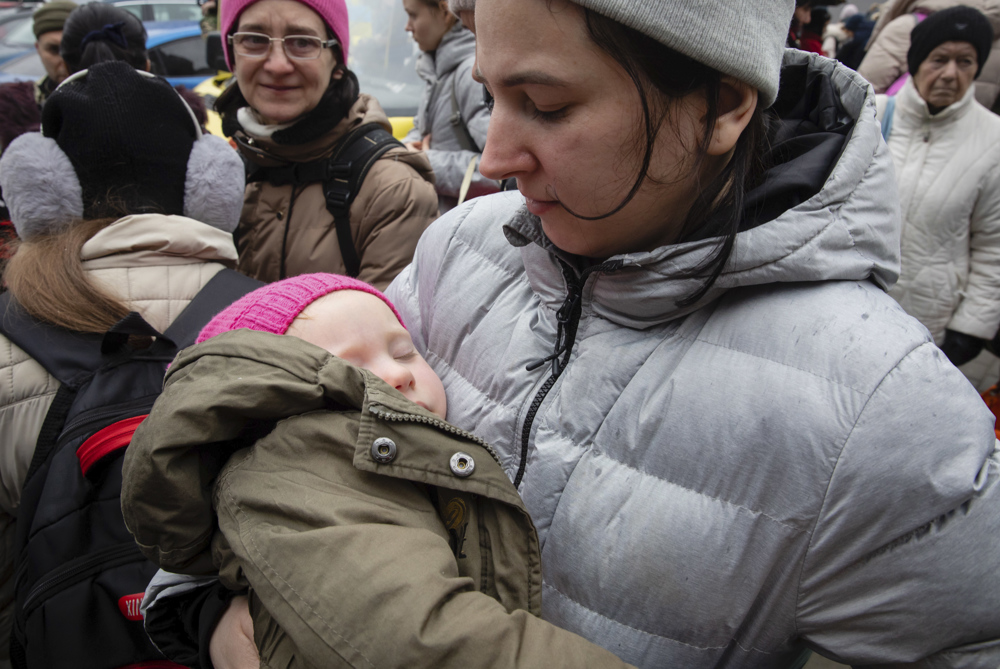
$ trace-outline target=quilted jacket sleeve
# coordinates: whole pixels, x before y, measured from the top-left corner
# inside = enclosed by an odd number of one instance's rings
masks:
[[[438,203],[433,184],[425,179],[408,166],[390,159],[386,157],[376,162],[362,186],[357,200],[369,200],[362,221],[360,235],[362,242],[358,249],[362,262],[359,278],[382,289],[411,261],[417,243],[427,226],[438,216]]]
[[[835,659],[856,666],[995,669],[1000,663],[1000,584],[997,578],[997,538],[1000,534],[1000,452],[993,431],[993,418],[973,389],[935,346],[925,343],[911,351],[886,375],[869,399],[846,442],[836,463],[802,568],[796,618],[799,632],[810,646]]]
[[[948,325],[949,329],[984,339],[992,339],[1000,326],[1000,163],[989,172],[981,185],[978,199],[972,213],[970,236],[970,262],[968,278],[962,300]]]
[[[23,351],[0,334],[0,666],[7,660],[13,612],[14,537],[16,526],[15,520],[23,484],[34,450],[42,423],[58,387],[58,382]]]
[[[453,74],[456,96],[463,119],[473,140],[480,149],[478,153],[466,150],[435,150],[433,139],[427,154],[435,173],[437,193],[447,197],[458,198],[465,175],[471,161],[481,156],[481,149],[485,146],[490,116],[490,112],[484,99],[482,85],[473,80],[471,71],[474,58],[470,58],[457,67]],[[476,167],[468,194],[468,197],[475,197],[499,191],[499,183],[483,176]],[[442,90],[441,95],[450,99],[451,90]],[[440,108],[450,113],[451,107],[450,103]]]
[[[883,93],[903,74],[907,71],[906,57],[910,42],[910,35],[916,22],[912,15],[904,15],[889,23],[870,46],[864,59],[858,69],[858,73],[871,83],[876,93]]]

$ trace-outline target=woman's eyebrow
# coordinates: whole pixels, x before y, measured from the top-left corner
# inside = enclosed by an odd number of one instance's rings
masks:
[[[291,25],[286,27],[286,35],[300,35],[313,36],[317,34],[315,29],[303,26]]]
[[[510,88],[525,85],[537,85],[553,87],[566,87],[570,85],[569,82],[543,71],[535,70],[531,70],[502,76],[499,81],[500,87]],[[476,74],[477,79],[485,83],[486,80],[481,71],[477,69]]]

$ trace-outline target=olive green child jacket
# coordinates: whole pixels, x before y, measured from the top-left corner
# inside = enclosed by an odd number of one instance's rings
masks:
[[[486,443],[418,407],[378,378],[296,338],[242,330],[226,333],[180,353],[168,373],[163,394],[135,435],[125,459],[122,505],[126,522],[145,554],[167,571],[191,574],[218,574],[232,588],[250,587],[256,639],[264,667],[625,667],[615,656],[575,635],[542,621],[540,560],[537,534],[519,496]]]

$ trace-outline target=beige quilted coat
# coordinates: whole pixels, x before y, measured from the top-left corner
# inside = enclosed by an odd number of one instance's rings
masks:
[[[231,235],[194,220],[178,216],[142,215],[123,218],[98,233],[83,246],[81,257],[90,276],[123,299],[161,332],[166,329],[204,285],[223,267],[236,267],[237,254]],[[13,551],[15,520],[22,486],[44,417],[58,388],[58,382],[22,350],[0,335],[0,669],[9,668],[8,651],[13,609]]]

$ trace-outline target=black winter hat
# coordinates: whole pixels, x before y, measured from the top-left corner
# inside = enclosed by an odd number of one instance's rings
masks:
[[[994,39],[994,32],[987,18],[979,10],[966,6],[960,5],[936,12],[918,24],[911,33],[911,44],[907,57],[909,73],[914,77],[920,66],[935,48],[948,41],[969,42],[976,49],[978,60],[977,78],[980,74],[990,53]]]
[[[68,157],[80,181],[85,218],[118,217],[123,209],[133,213],[144,212],[183,215],[187,166],[197,136],[193,116],[183,101],[165,80],[141,75],[131,66],[119,60],[93,65],[82,79],[65,81],[48,99],[42,111],[42,134],[53,139]]]

